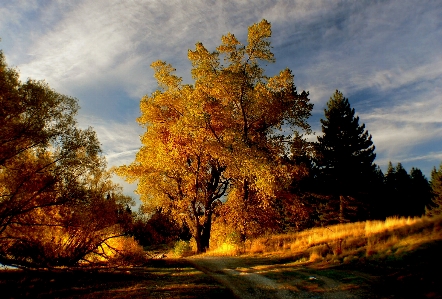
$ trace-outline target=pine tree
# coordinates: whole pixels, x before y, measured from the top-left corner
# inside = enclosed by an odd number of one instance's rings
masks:
[[[398,191],[397,188],[396,169],[401,167],[400,163],[395,168],[390,160],[384,179],[385,192],[382,197],[383,197],[384,204],[382,209],[381,218],[385,218],[390,216],[397,215],[397,211],[399,204],[397,201],[398,196],[397,195]]]
[[[430,216],[434,216],[442,214],[442,163],[441,163],[438,170],[436,170],[436,168],[433,169],[431,175],[431,180],[432,196],[433,196],[431,204],[429,204],[426,208],[426,215]]]
[[[407,172],[400,162],[395,168],[390,161],[385,178],[385,185],[384,206],[382,209],[384,212],[384,217],[395,216],[407,216],[405,217],[421,216],[424,214],[425,208],[431,201],[431,188],[426,178],[420,169],[413,167],[408,175]]]
[[[337,90],[327,103],[327,109],[325,109],[325,119],[321,119],[323,136],[318,137],[318,156],[316,161],[319,172],[319,176],[323,190],[328,196],[329,200],[325,205],[327,210],[323,216],[325,221],[330,222],[326,218],[337,220],[344,222],[366,218],[364,212],[371,187],[376,179],[376,167],[374,160],[376,156],[374,152],[375,148],[372,141],[372,137],[365,128],[365,124],[359,125],[359,117],[355,116],[355,110],[351,108],[349,101]]]
[[[410,193],[411,199],[408,207],[407,216],[422,216],[425,212],[425,207],[431,204],[432,194],[431,190],[431,186],[426,177],[425,177],[420,169],[413,167],[410,172],[411,184],[412,189]]]
[[[382,171],[378,165],[375,170],[375,175],[374,180],[372,186],[372,190],[370,193],[371,197],[370,198],[370,212],[369,219],[375,219],[382,220],[386,218],[386,214],[385,199],[386,189],[384,181],[385,177]]]

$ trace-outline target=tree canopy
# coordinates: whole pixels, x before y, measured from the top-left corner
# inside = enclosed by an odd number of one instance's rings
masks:
[[[7,66],[2,52],[0,52],[0,143],[0,263],[25,267],[42,267],[74,265],[91,253],[103,256],[104,252],[99,247],[109,239],[122,234],[123,213],[117,212],[132,200],[121,193],[119,187],[112,182],[95,133],[91,128],[83,130],[77,128],[75,118],[78,108],[77,99],[59,94],[42,81],[28,80],[24,83],[20,82],[18,71]]]
[[[200,252],[208,248],[213,212],[224,202],[229,201],[238,217],[247,224],[247,215],[238,215],[248,210],[239,208],[250,203],[264,211],[272,206],[272,200],[284,184],[288,184],[296,169],[287,167],[279,161],[287,154],[287,149],[293,138],[292,133],[287,134],[284,130],[301,130],[308,131],[310,127],[306,121],[312,109],[307,92],[297,93],[289,68],[272,77],[266,77],[261,62],[274,62],[274,57],[270,47],[271,25],[264,20],[249,27],[247,44],[243,45],[232,33],[225,34],[215,52],[210,52],[200,43],[196,44],[195,50],[188,50],[188,57],[192,64],[193,84],[182,84],[182,79],[176,76],[172,66],[162,61],[152,63],[159,89],[150,95],[142,98],[140,105],[142,115],[137,121],[147,129],[141,140],[143,145],[132,164],[118,168],[118,173],[131,181],[138,180],[138,191],[144,204],[152,209],[160,206],[171,211],[188,224]]]

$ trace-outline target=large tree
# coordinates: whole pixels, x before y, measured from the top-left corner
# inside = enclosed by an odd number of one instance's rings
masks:
[[[323,205],[323,222],[344,222],[364,218],[363,211],[372,183],[376,177],[375,152],[375,147],[372,141],[372,137],[365,128],[365,124],[359,125],[359,117],[355,116],[355,110],[351,107],[349,102],[340,91],[336,91],[327,103],[327,109],[325,109],[325,119],[321,119],[323,136],[318,136],[318,149],[316,162],[318,168],[322,191],[327,195],[327,200]]]
[[[160,206],[186,221],[196,241],[199,253],[208,249],[213,212],[227,199],[232,204],[237,202],[234,209],[240,225],[241,234],[245,234],[249,223],[247,217],[248,205],[255,205],[259,210],[264,212],[272,207],[272,202],[281,182],[288,182],[295,169],[289,169],[278,162],[286,153],[287,146],[293,139],[283,130],[287,128],[309,130],[306,120],[309,116],[312,108],[306,92],[297,93],[290,70],[284,70],[274,77],[265,76],[261,63],[275,61],[270,47],[271,25],[264,20],[249,27],[247,45],[243,45],[230,33],[222,37],[222,44],[213,52],[209,52],[201,43],[197,43],[195,50],[188,50],[188,57],[192,64],[193,85],[183,85],[181,79],[172,73],[176,70],[161,60],[152,64],[160,88],[150,96],[143,97],[140,104],[142,115],[137,121],[147,129],[142,138],[143,145],[132,165],[120,167],[119,173],[130,180],[138,180],[138,191],[144,204],[153,210]]]
[[[22,83],[16,70],[7,66],[2,52],[0,52],[0,239],[0,263],[28,267],[43,267],[76,264],[89,253],[95,252],[99,253],[99,246],[109,238],[122,234],[121,222],[124,216],[116,211],[130,201],[111,181],[95,132],[91,129],[81,130],[76,127],[75,115],[78,109],[77,99],[54,92],[45,82],[30,80]]]

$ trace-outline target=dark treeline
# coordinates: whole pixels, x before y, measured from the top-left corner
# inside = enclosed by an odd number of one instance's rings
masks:
[[[305,204],[310,206],[309,218],[303,228],[310,226],[379,219],[396,216],[401,217],[410,217],[435,214],[440,213],[441,179],[441,169],[433,171],[429,182],[420,169],[413,167],[408,173],[400,162],[395,166],[390,162],[385,175],[375,163],[375,148],[371,136],[363,123],[359,124],[359,119],[355,114],[355,110],[351,108],[349,101],[341,92],[336,91],[327,103],[325,111],[325,118],[321,119],[323,135],[319,136],[316,142],[309,143],[305,141],[297,145],[292,151],[292,159],[295,164],[300,162],[308,168],[308,175],[301,180],[293,183],[291,191],[292,195],[310,199]]]

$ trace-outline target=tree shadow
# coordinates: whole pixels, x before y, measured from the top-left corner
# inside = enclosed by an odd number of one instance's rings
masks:
[[[138,298],[233,298],[231,291],[216,282],[212,278],[190,266],[188,262],[181,260],[160,260],[151,262],[142,267],[107,269],[80,270],[66,269],[54,271],[42,271],[6,270],[0,272],[0,297],[6,298]]]

